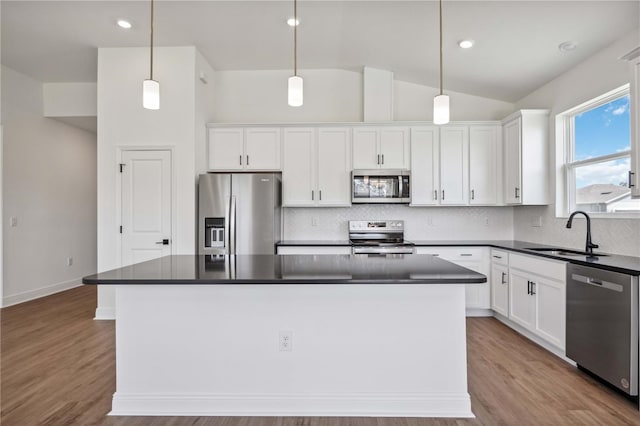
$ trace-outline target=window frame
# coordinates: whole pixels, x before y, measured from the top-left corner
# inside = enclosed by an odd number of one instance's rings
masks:
[[[556,116],[556,141],[561,142],[556,144],[556,217],[568,217],[571,211],[576,209],[575,204],[576,191],[575,184],[575,172],[577,168],[619,159],[628,158],[631,162],[631,147],[627,150],[581,160],[575,160],[575,117],[582,113],[599,107],[625,96],[630,96],[630,84],[624,85],[561,113]],[[640,218],[640,213],[630,212],[619,213],[611,212],[588,212],[591,217],[616,219],[631,218]]]

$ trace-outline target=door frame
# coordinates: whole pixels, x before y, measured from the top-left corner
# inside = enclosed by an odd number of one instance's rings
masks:
[[[170,155],[171,179],[171,242],[170,249],[171,255],[176,254],[175,249],[176,245],[175,242],[177,238],[177,197],[176,162],[175,157],[176,149],[175,145],[121,145],[116,147],[116,162],[115,167],[122,163],[123,153],[130,151],[169,151]],[[122,225],[122,174],[116,171],[115,195],[116,220]],[[122,235],[119,231],[117,223],[114,231],[117,237],[116,252],[117,262],[122,268]]]

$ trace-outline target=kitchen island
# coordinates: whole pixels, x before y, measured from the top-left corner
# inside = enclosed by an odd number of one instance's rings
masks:
[[[467,381],[464,284],[486,282],[485,276],[429,255],[391,256],[281,256],[261,255],[207,256],[169,256],[83,278],[85,284],[116,285],[116,386],[111,415],[244,415],[443,417],[472,417]]]

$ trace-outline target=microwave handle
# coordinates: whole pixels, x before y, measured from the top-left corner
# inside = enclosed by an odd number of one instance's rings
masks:
[[[398,195],[401,199],[403,196],[403,177],[401,174],[399,177],[398,175],[399,185],[399,193]]]

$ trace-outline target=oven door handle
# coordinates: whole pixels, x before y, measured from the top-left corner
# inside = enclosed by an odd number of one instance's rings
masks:
[[[352,247],[352,254],[414,254],[414,247]]]

